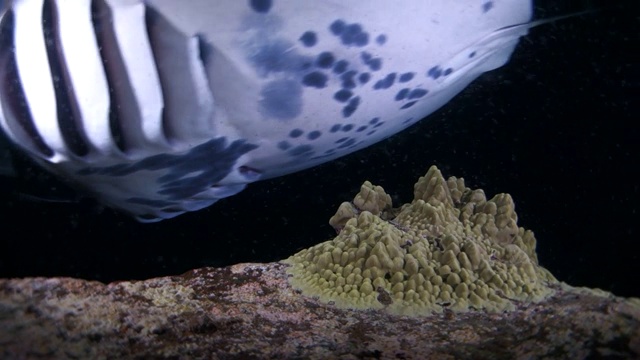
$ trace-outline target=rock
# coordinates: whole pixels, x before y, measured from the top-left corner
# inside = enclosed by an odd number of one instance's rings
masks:
[[[286,265],[279,263],[265,264],[241,264],[224,268],[201,268],[178,276],[108,284],[69,278],[0,279],[0,359],[128,358],[308,358],[451,359],[456,358],[493,359],[544,358],[548,359],[611,358],[638,358],[640,354],[640,299],[623,299],[602,291],[571,287],[562,283],[555,284],[554,295],[538,303],[523,303],[511,312],[492,313],[481,311],[461,313],[446,311],[426,317],[399,316],[384,311],[341,309],[301,295],[287,283]]]

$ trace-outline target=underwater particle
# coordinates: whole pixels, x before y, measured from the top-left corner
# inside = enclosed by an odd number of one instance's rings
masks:
[[[545,299],[555,292],[549,285],[559,283],[550,273],[538,264],[535,249],[536,242],[532,232],[517,226],[514,202],[508,194],[499,194],[487,200],[482,190],[473,190],[465,186],[464,180],[453,177],[445,180],[437,167],[433,166],[414,186],[414,201],[397,208],[392,208],[391,198],[381,187],[365,182],[353,201],[342,203],[330,222],[339,233],[334,239],[301,251],[283,262],[289,264],[290,284],[307,296],[317,297],[324,302],[330,302],[341,308],[362,309],[384,309],[390,313],[417,316],[426,316],[446,310],[456,312],[479,311],[499,312],[514,310],[517,302],[537,302]],[[341,284],[348,284],[348,293]]]

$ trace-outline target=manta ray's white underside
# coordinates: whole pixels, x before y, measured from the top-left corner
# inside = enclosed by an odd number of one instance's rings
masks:
[[[0,54],[0,125],[9,138],[46,168],[98,197],[103,203],[130,213],[142,221],[157,221],[202,208],[242,190],[249,182],[294,172],[343,156],[393,135],[438,109],[482,73],[506,64],[519,38],[526,34],[532,14],[531,0],[413,0],[394,3],[384,0],[341,1],[135,0],[17,0],[5,2],[2,12]]]

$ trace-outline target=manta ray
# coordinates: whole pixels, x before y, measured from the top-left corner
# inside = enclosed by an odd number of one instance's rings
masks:
[[[507,63],[519,40],[532,26],[532,0],[408,0],[394,3],[386,0],[318,1],[274,0],[16,0],[0,2],[0,126],[9,140],[47,170],[93,196],[106,205],[126,212],[143,222],[155,222],[209,206],[221,199],[238,193],[250,183],[299,171],[358,151],[399,132],[439,109],[480,75]]]

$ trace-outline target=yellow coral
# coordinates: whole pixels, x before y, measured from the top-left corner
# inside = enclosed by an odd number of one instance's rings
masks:
[[[446,181],[437,167],[433,166],[414,186],[414,201],[397,209],[391,209],[391,200],[381,187],[365,182],[353,203],[343,203],[330,222],[340,232],[336,238],[301,251],[283,262],[290,264],[290,283],[305,294],[344,308],[384,308],[393,313],[417,315],[426,315],[448,308],[458,312],[481,308],[490,311],[512,310],[517,301],[540,301],[554,292],[547,285],[557,282],[547,270],[538,265],[535,249],[536,242],[532,232],[518,227],[514,203],[509,194],[499,194],[490,200],[486,199],[483,191],[466,188],[463,180],[452,177]],[[396,217],[389,221],[383,220],[396,213]]]

